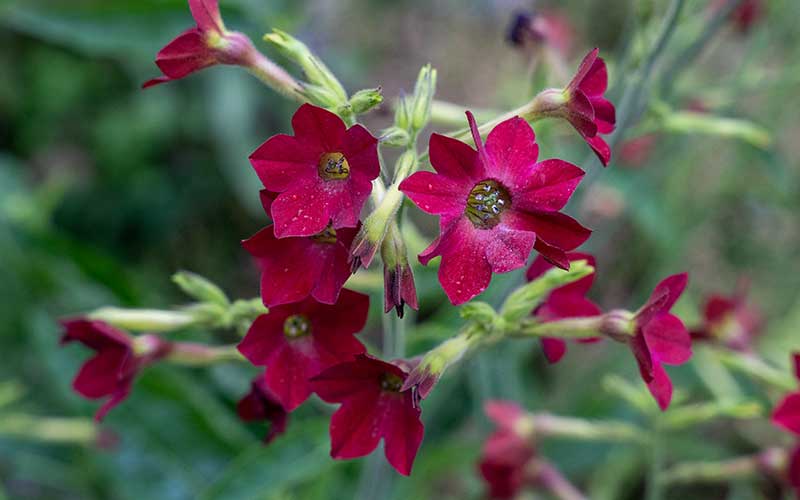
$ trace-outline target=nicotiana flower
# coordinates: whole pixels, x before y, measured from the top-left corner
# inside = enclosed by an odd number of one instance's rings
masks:
[[[404,314],[404,305],[408,305],[413,309],[418,310],[418,303],[413,273],[408,261],[405,244],[396,223],[392,223],[381,246],[381,254],[384,265],[384,312],[388,313],[393,307],[396,311],[398,316],[402,318]]]
[[[430,139],[430,161],[436,172],[417,172],[402,182],[399,188],[425,212],[440,215],[440,236],[418,257],[424,265],[440,254],[442,259],[438,274],[440,282],[451,302],[456,305],[466,302],[485,290],[493,273],[504,273],[524,266],[532,249],[536,249],[550,261],[565,269],[570,266],[565,251],[574,249],[589,237],[590,231],[571,218],[559,212],[568,201],[584,173],[576,166],[558,159],[537,161],[538,149],[533,130],[523,119],[516,117],[502,122],[490,132],[484,147],[472,114],[467,112],[477,150],[458,140],[435,134]]]
[[[692,357],[691,338],[682,321],[676,316],[670,313],[670,310],[685,289],[688,278],[686,272],[668,277],[658,284],[648,300],[636,313],[626,328],[632,328],[632,335],[625,337],[638,363],[641,376],[661,409],[665,411],[671,401],[673,386],[662,364],[679,365],[688,361]],[[608,315],[613,318],[613,311]]]
[[[349,459],[364,456],[372,452],[383,437],[385,455],[390,464],[401,474],[409,475],[423,436],[424,428],[420,418],[421,411],[415,403],[412,391],[400,392],[408,371],[397,364],[388,363],[366,355],[358,355],[354,360],[339,364],[327,369],[313,379],[312,388],[322,399],[330,403],[341,403],[340,408],[332,415],[330,428],[331,446],[331,457],[339,459]]]
[[[552,290],[543,303],[536,308],[533,314],[543,322],[569,318],[597,316],[601,314],[600,308],[593,302],[585,297],[593,284],[595,272],[572,283]],[[556,338],[541,338],[543,352],[550,363],[556,363],[562,358],[566,351],[566,341]],[[531,281],[539,277],[554,266],[539,255],[526,272],[527,281]],[[583,260],[596,269],[595,258],[588,254],[575,252],[566,254],[570,262]],[[582,342],[593,341],[598,339],[586,339]]]
[[[377,177],[380,169],[377,151],[377,140],[362,125],[354,125],[348,129],[338,116],[324,109],[305,103],[295,113],[292,119],[293,135],[280,134],[272,137],[260,146],[250,157],[254,169],[267,190],[278,193],[270,209],[276,237],[311,236],[321,233],[330,225],[335,229],[357,226],[361,209],[371,191],[371,181]]]
[[[144,84],[145,88],[162,83],[182,78],[199,70],[218,64],[223,64],[247,66],[251,64],[256,50],[249,38],[241,33],[227,31],[221,17],[217,0],[188,0],[189,6],[197,27],[186,30],[159,51],[156,57],[156,63],[164,76],[153,79]]]
[[[365,352],[364,346],[353,335],[362,330],[367,318],[369,306],[369,296],[345,289],[340,294],[338,301],[332,305],[322,304],[309,297],[301,302],[272,307],[269,312],[257,318],[238,347],[239,351],[256,366],[266,366],[265,383],[287,411],[291,411],[305,401],[312,391],[309,380],[327,367],[352,359],[354,355]]]
[[[285,432],[288,421],[288,413],[269,387],[264,374],[259,374],[251,383],[250,391],[237,404],[237,413],[242,420],[247,422],[256,421],[270,421],[269,432],[264,437],[265,444],[269,443],[279,435]]]
[[[334,229],[330,224],[319,233],[309,236],[276,238],[273,225],[269,225],[247,240],[243,241],[243,246],[257,261],[261,269],[261,294],[264,304],[268,307],[295,302],[310,296],[320,302],[327,304],[335,303],[344,284],[351,275],[351,268],[348,262],[350,246],[359,228],[346,228]],[[271,203],[270,194],[262,191],[262,200],[267,211]]]
[[[104,322],[79,318],[66,320],[60,322],[65,331],[61,339],[62,344],[77,341],[93,350],[97,353],[82,366],[73,382],[74,391],[89,399],[109,398],[94,415],[96,420],[101,421],[109,411],[124,400],[130,393],[135,377],[142,368],[167,355],[172,346],[155,335],[144,335],[134,338]]]
[[[524,486],[534,480],[528,468],[536,454],[532,441],[531,428],[525,424],[525,413],[516,403],[503,401],[490,401],[485,404],[485,412],[497,427],[494,433],[488,438],[483,447],[478,468],[489,487],[489,494],[491,498],[507,499],[514,498]]]
[[[788,431],[798,437],[800,437],[800,389],[787,395],[781,400],[773,411],[772,416],[772,422],[776,425]],[[800,443],[790,452],[787,474],[791,484],[800,494]],[[792,356],[792,361],[795,377],[800,381],[800,353],[794,353]]]
[[[719,343],[731,349],[745,352],[752,350],[753,340],[757,336],[762,325],[762,317],[758,310],[746,301],[746,288],[740,287],[733,295],[727,296],[715,294],[710,296],[706,301],[703,312],[703,325],[691,332],[693,339]]]

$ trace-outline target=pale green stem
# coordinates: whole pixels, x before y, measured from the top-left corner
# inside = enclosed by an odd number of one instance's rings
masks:
[[[557,416],[548,414],[532,414],[530,421],[532,432],[537,436],[546,436],[572,438],[583,441],[639,442],[640,443],[647,442],[647,437],[643,430],[633,425],[624,422],[596,420],[589,420],[577,418]]]
[[[532,465],[534,472],[534,481],[542,486],[551,493],[557,500],[587,500],[589,499],[573,485],[552,465],[548,462],[540,459],[535,461]]]
[[[716,352],[717,357],[728,367],[752,377],[755,379],[779,389],[787,392],[796,390],[798,385],[796,381],[791,375],[775,368],[769,365],[756,355],[732,351],[722,350]]]
[[[41,417],[16,413],[14,414],[3,414],[0,418],[0,436],[14,437],[20,439],[58,443],[76,443],[89,445],[97,442],[99,434],[99,429],[90,419],[73,418]]]
[[[192,366],[206,366],[231,361],[247,361],[237,349],[235,345],[211,346],[197,343],[181,342],[176,342],[171,345],[171,350],[164,360],[177,364]]]
[[[247,70],[265,84],[285,97],[298,102],[302,103],[307,101],[303,95],[301,85],[285,70],[255,49],[250,65],[246,66]]]
[[[122,329],[133,331],[143,331],[157,333],[174,331],[187,327],[196,322],[196,318],[191,312],[150,309],[128,309],[113,307],[103,307],[86,315],[89,319],[103,321]]]
[[[600,317],[590,317],[588,318],[572,318],[561,320],[524,325],[520,329],[511,331],[507,335],[511,337],[549,337],[567,339],[579,339],[603,336],[599,329],[600,322]]]

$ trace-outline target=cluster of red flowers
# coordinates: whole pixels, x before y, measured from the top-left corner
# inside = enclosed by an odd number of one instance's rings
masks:
[[[772,416],[773,423],[800,438],[800,390],[787,394],[774,410]],[[800,440],[790,454],[788,467],[787,470],[790,483],[800,496]],[[800,381],[800,353],[794,353],[792,359],[795,377]]]

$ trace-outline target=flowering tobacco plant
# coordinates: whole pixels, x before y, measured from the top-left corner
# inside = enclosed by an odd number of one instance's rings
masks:
[[[425,211],[440,216],[440,235],[419,257],[421,263],[426,264],[436,256],[443,256],[439,271],[439,280],[451,302],[456,305],[466,302],[483,292],[489,284],[493,273],[505,273],[524,266],[533,248],[560,267],[569,268],[565,251],[574,249],[589,237],[590,231],[570,217],[559,212],[570,198],[584,173],[580,168],[561,160],[554,159],[538,162],[538,151],[533,130],[522,118],[512,118],[498,125],[489,135],[484,147],[472,114],[467,114],[477,151],[462,142],[440,135],[432,136],[430,144],[431,163],[437,173],[417,172],[400,184],[400,190]]]
[[[479,123],[467,110],[468,132],[432,133],[425,152],[419,140],[434,115],[437,72],[429,64],[421,69],[412,94],[396,100],[393,123],[376,135],[359,123],[360,117],[384,101],[379,86],[349,94],[333,73],[304,43],[277,29],[263,38],[303,72],[302,81],[263,55],[246,35],[225,29],[216,0],[188,0],[196,25],[165,46],[155,59],[164,76],[145,83],[146,87],[177,79],[216,64],[240,65],[299,106],[291,119],[292,133],[271,136],[248,157],[262,185],[261,200],[271,223],[241,244],[260,267],[260,295],[250,299],[230,300],[220,288],[200,276],[181,272],[174,281],[196,302],[170,310],[99,309],[82,318],[63,321],[63,342],[78,341],[96,352],[77,374],[73,388],[88,399],[109,398],[97,413],[98,420],[128,395],[141,368],[158,361],[197,366],[242,360],[259,368],[237,409],[242,421],[269,421],[266,444],[284,433],[291,413],[311,396],[338,406],[330,417],[330,455],[338,460],[367,456],[383,441],[385,458],[398,473],[409,476],[423,439],[422,408],[446,370],[479,351],[500,342],[538,338],[549,363],[561,361],[568,341],[590,342],[603,338],[626,344],[635,357],[642,380],[662,411],[671,406],[673,385],[663,365],[682,365],[692,358],[692,339],[714,340],[709,348],[728,347],[741,366],[776,384],[783,379],[747,353],[759,321],[742,296],[709,298],[702,327],[691,336],[672,308],[687,287],[687,274],[676,274],[661,281],[637,312],[614,308],[604,312],[586,296],[595,282],[595,257],[577,250],[592,232],[563,212],[585,174],[580,167],[560,159],[539,160],[539,142],[549,136],[531,125],[546,117],[570,122],[606,166],[613,152],[604,138],[616,129],[615,105],[606,98],[609,74],[597,48],[588,53],[565,88],[541,90],[527,105]],[[612,439],[655,446],[637,427],[618,422],[599,422],[523,411],[517,403],[490,401],[484,408],[498,428],[485,443],[478,468],[494,498],[513,498],[523,487],[542,486],[561,498],[585,498],[536,452],[536,438],[557,434],[585,440]],[[418,298],[413,253],[425,267],[439,256],[438,283],[451,304],[459,306],[463,322],[456,333],[432,348],[406,357],[403,316],[406,304],[416,311],[437,288]],[[572,34],[547,16],[522,17],[515,24],[514,41],[524,45],[542,42],[566,59]],[[231,331],[244,337],[224,346],[166,341],[160,335],[188,328]],[[384,359],[377,358],[368,326],[370,296],[352,290],[383,291],[383,313],[395,310],[398,318],[386,318],[381,345]],[[474,299],[488,288],[494,275],[525,269],[535,249],[537,254],[525,273],[527,282],[507,292],[496,305]],[[772,414],[774,423],[800,436],[800,391],[788,395]],[[659,415],[646,391],[613,384],[629,401],[653,414],[653,434],[670,427],[669,418]],[[425,213],[438,216],[438,235],[426,249],[415,216],[406,215],[405,197]],[[678,423],[730,410],[726,405],[697,410],[683,405]],[[794,450],[790,468],[793,485],[800,486],[800,451]],[[384,162],[381,148],[400,148],[394,167]],[[376,258],[382,262],[383,273],[369,268]]]
[[[351,359],[355,355],[365,352],[365,347],[352,335],[363,329],[367,317],[369,298],[365,295],[345,289],[341,293],[338,301],[333,305],[322,304],[310,298],[297,302],[272,308],[269,313],[257,318],[238,347],[239,351],[256,366],[266,366],[265,383],[287,411],[291,411],[305,401],[312,392],[309,381],[327,367]]]
[[[404,362],[388,363],[366,355],[359,355],[354,360],[339,364],[325,370],[312,380],[313,390],[324,400],[330,403],[342,403],[331,419],[330,433],[331,439],[331,456],[335,458],[354,458],[367,455],[377,447],[380,439],[384,440],[385,455],[390,464],[401,474],[409,475],[423,437],[424,427],[420,419],[421,412],[411,391],[403,391],[402,387],[408,373]]]
[[[110,410],[126,399],[132,390],[134,379],[141,369],[163,357],[168,353],[170,346],[155,335],[146,335],[135,339],[123,332],[103,322],[79,318],[61,321],[65,332],[61,339],[62,344],[73,342],[79,342],[97,353],[83,365],[73,381],[73,386],[76,392],[89,399],[108,398],[95,415],[95,420],[102,420]]]

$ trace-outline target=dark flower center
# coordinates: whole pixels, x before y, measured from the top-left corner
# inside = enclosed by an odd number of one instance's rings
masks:
[[[468,198],[465,213],[476,228],[483,229],[489,229],[497,225],[500,221],[500,217],[503,211],[510,207],[511,199],[506,189],[496,181],[492,180],[484,180],[475,185],[471,191]]]
[[[312,240],[318,243],[333,244],[337,242],[337,234],[335,230],[330,223],[323,231],[312,236],[311,237]]]
[[[325,180],[339,180],[348,179],[350,172],[350,167],[348,161],[342,153],[338,152],[333,152],[329,153],[326,153],[321,156],[318,165],[318,173],[321,178]]]
[[[288,317],[284,322],[283,329],[285,337],[289,339],[296,339],[311,334],[311,326],[310,322],[306,316],[301,314],[296,314]]]
[[[402,378],[394,373],[386,372],[381,377],[381,386],[382,390],[386,391],[395,392],[400,392],[401,387],[402,389],[403,382]]]

